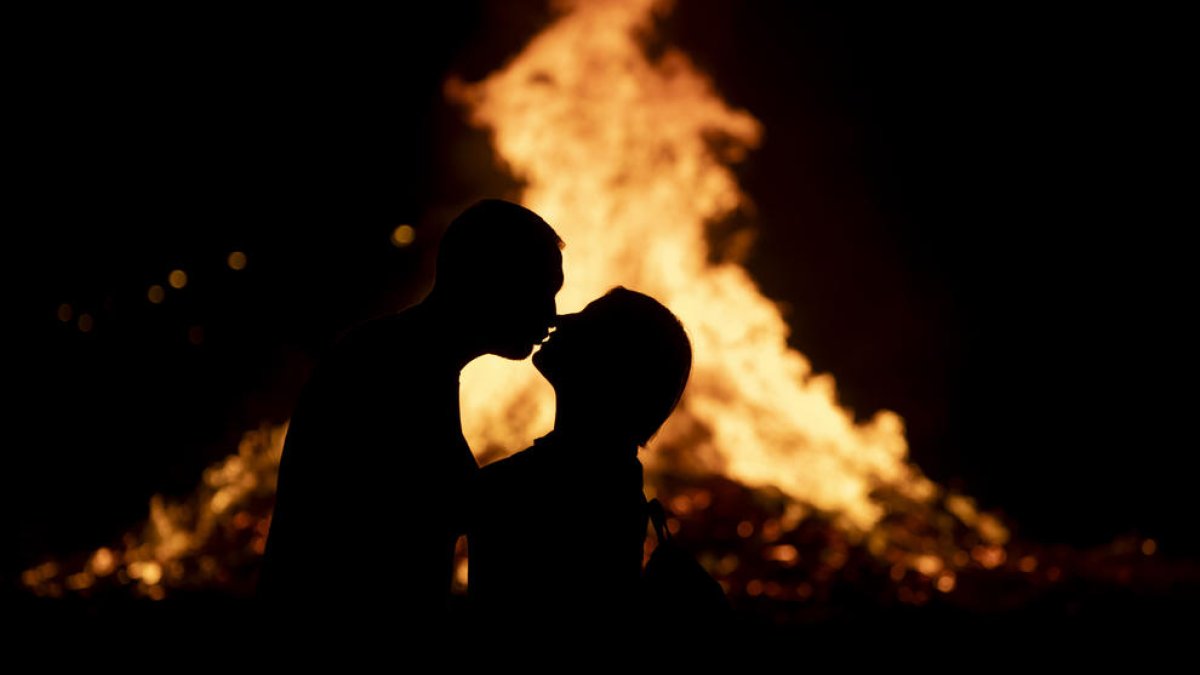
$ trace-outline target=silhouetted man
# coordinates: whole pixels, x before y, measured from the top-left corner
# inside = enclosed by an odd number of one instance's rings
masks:
[[[403,626],[437,627],[446,616],[456,537],[463,532],[467,485],[479,468],[462,435],[459,407],[459,373],[468,362],[486,353],[513,359],[524,359],[546,336],[555,316],[555,295],[562,285],[561,240],[547,223],[528,209],[505,201],[487,200],[470,207],[450,224],[440,245],[434,287],[423,302],[397,315],[367,322],[351,331],[319,365],[303,391],[291,421],[282,456],[277,497],[259,589],[277,619],[291,626],[344,628],[366,623],[401,631]]]

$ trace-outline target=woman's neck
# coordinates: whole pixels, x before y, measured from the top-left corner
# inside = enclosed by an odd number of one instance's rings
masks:
[[[556,436],[568,438],[581,439],[589,445],[614,448],[628,447],[630,456],[636,457],[638,449],[637,443],[629,439],[627,434],[619,433],[620,421],[598,411],[599,406],[570,405],[570,401],[565,405],[561,398],[555,412],[554,432]]]

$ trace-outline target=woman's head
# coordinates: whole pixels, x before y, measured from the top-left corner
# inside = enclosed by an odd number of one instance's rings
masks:
[[[659,429],[679,401],[690,371],[692,354],[689,340],[679,320],[664,306],[649,296],[618,286],[577,313],[559,317],[553,334],[534,356],[534,363],[556,390],[561,422],[565,406],[571,406],[571,420],[588,423],[598,432],[642,445]]]

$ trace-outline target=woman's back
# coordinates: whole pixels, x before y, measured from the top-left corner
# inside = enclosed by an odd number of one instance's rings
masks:
[[[642,482],[642,468],[634,448],[588,448],[586,439],[573,441],[552,433],[525,451],[485,467],[479,472],[473,521],[469,532],[470,578],[469,587],[473,610],[482,622],[515,620],[536,625],[568,626],[615,619],[614,615],[635,614],[638,595],[647,522]]]

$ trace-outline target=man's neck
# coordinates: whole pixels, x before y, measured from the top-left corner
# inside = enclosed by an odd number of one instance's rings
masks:
[[[464,319],[463,314],[437,296],[432,294],[411,310],[419,319],[431,343],[446,357],[456,373],[460,371],[470,362],[487,352],[476,331],[472,330]]]

